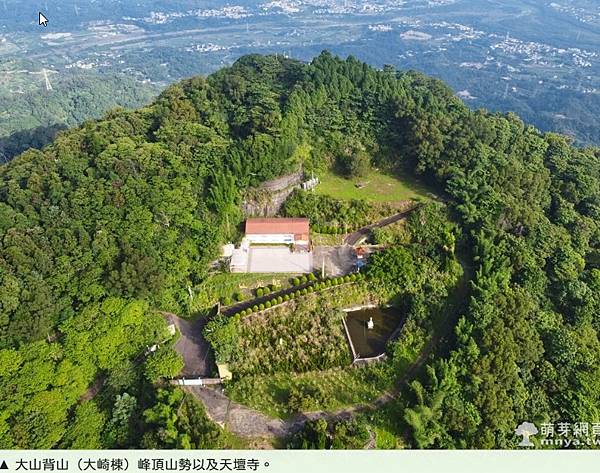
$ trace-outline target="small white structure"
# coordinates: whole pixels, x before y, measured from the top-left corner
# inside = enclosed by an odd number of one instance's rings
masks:
[[[314,189],[320,182],[318,178],[314,177],[304,182],[301,185],[302,189],[306,191]]]
[[[371,330],[374,328],[374,322],[372,317],[370,317],[369,321],[367,323],[367,327],[370,331]]]
[[[222,246],[222,257],[227,258],[233,257],[233,253],[235,249],[235,245],[233,243],[229,243]]]
[[[202,378],[194,378],[190,379],[183,378],[175,380],[175,383],[182,386],[204,386],[204,382],[203,382]]]

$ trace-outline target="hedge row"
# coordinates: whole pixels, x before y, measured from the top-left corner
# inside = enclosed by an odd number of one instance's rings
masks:
[[[243,294],[239,292],[236,293],[232,295],[234,296],[228,296],[221,298],[221,301],[220,301],[222,305],[227,306],[233,304],[234,300],[236,302],[243,302],[245,298]]]
[[[271,284],[268,286],[256,288],[255,293],[256,297],[262,297],[267,295],[271,293],[272,292],[276,292],[282,289],[278,286],[274,284]]]
[[[343,276],[316,281],[311,285],[302,289],[298,289],[283,296],[279,296],[260,304],[256,304],[251,307],[234,314],[234,316],[242,317],[268,309],[297,298],[328,288],[338,286],[342,284],[356,281],[365,277],[360,273],[354,273],[350,275]]]
[[[255,289],[254,293],[257,299],[268,295],[273,292],[279,292],[282,288],[274,284],[273,284]],[[296,277],[290,280],[291,287],[298,286],[317,281],[317,277],[312,273],[300,277]],[[243,302],[245,298],[243,293],[238,292],[230,296],[223,297],[220,301],[223,306],[227,306],[231,305],[235,302]]]
[[[292,286],[299,286],[304,285],[310,282],[314,282],[317,281],[317,277],[312,273],[307,274],[309,275],[304,275],[300,277],[296,277],[294,278],[290,281]]]

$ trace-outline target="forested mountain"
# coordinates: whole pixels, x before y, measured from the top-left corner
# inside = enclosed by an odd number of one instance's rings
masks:
[[[144,84],[122,74],[85,74],[72,73],[59,78],[49,74],[52,86],[51,92],[46,90],[40,77],[39,87],[19,93],[4,91],[0,93],[3,109],[0,113],[0,165],[29,148],[41,148],[53,140],[58,131],[77,125],[88,119],[101,117],[105,112],[118,106],[126,108],[138,107],[149,103],[155,94],[155,86]]]
[[[414,397],[407,404],[403,421],[411,428],[407,443],[414,447],[511,447],[514,429],[521,420],[600,421],[600,341],[600,150],[574,148],[565,137],[540,133],[516,117],[469,110],[444,84],[417,73],[374,69],[350,57],[344,61],[325,52],[308,64],[273,56],[247,56],[207,78],[192,78],[166,89],[153,104],[136,111],[118,110],[62,134],[43,151],[29,150],[0,169],[0,446],[33,448],[67,446],[83,426],[93,426],[95,444],[106,447],[140,445],[139,437],[146,430],[146,445],[157,446],[150,422],[123,427],[122,412],[133,413],[137,406],[121,394],[135,376],[122,372],[126,364],[134,372],[136,355],[160,329],[154,310],[187,313],[190,288],[202,281],[220,243],[227,241],[241,217],[239,208],[242,190],[302,166],[307,170],[330,168],[338,161],[367,160],[383,169],[413,173],[444,195],[460,231],[458,246],[464,250],[465,265],[474,267],[468,304],[456,325],[449,349],[430,364],[428,378],[413,382]],[[108,379],[112,390],[99,405],[78,404],[88,387],[99,375]],[[141,402],[173,405],[166,394]],[[207,437],[197,434],[193,442],[206,445]]]

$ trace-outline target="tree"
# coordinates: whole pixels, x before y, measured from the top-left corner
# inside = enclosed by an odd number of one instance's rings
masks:
[[[142,443],[143,448],[215,449],[229,447],[229,441],[220,428],[208,419],[202,405],[178,388],[158,389],[156,396],[156,400],[154,405],[144,411],[143,416],[146,431]]]
[[[131,439],[133,417],[137,406],[137,402],[136,398],[126,393],[116,396],[112,411],[112,416],[107,425],[106,432],[106,444],[111,447],[127,447]]]
[[[184,367],[184,362],[181,355],[171,348],[167,347],[161,347],[148,357],[145,363],[144,372],[146,379],[151,382],[156,382],[163,378],[170,379],[174,378]]]
[[[97,405],[92,401],[87,401],[76,407],[74,418],[61,442],[61,448],[70,449],[101,449],[105,447],[101,434],[106,422],[106,415],[98,409]]]

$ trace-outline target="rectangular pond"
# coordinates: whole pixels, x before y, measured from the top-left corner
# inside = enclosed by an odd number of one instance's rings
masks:
[[[356,358],[367,358],[376,357],[384,353],[386,348],[386,344],[394,332],[401,324],[403,320],[402,314],[398,309],[391,307],[386,308],[380,307],[373,307],[347,311],[345,320],[351,342],[354,348]],[[372,328],[369,327],[372,321]]]

